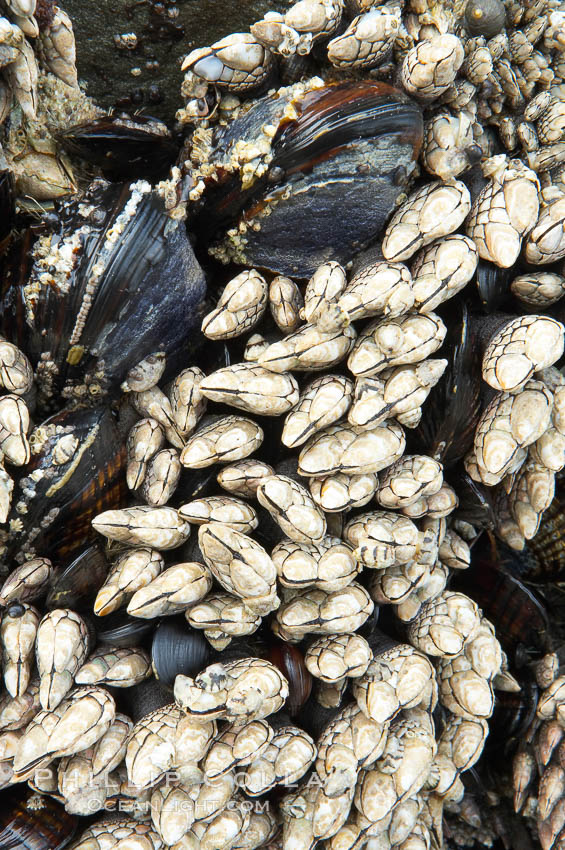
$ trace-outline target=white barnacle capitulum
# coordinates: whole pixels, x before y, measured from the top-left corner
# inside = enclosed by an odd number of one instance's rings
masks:
[[[273,627],[277,634],[289,641],[299,642],[306,634],[336,634],[356,631],[368,618],[375,607],[366,590],[359,583],[351,582],[345,588],[331,592],[316,588],[303,590],[281,605],[276,614],[276,622]]]
[[[185,57],[182,66],[182,71],[190,71],[205,80],[231,92],[245,92],[257,87],[267,80],[272,70],[272,53],[248,33],[234,33],[219,40],[209,47],[195,49]]]
[[[251,25],[251,33],[261,43],[282,56],[303,55],[309,54],[316,42],[331,37],[339,27],[343,10],[343,3],[339,0],[300,0],[291,6],[284,15],[276,12],[267,12],[263,20]]]
[[[192,604],[204,598],[212,586],[212,577],[207,567],[202,564],[193,562],[183,562],[169,567],[163,571],[150,582],[136,591],[133,595],[127,607],[127,612],[133,616],[148,619],[163,615],[168,615],[184,611]]]
[[[286,413],[294,407],[299,398],[298,384],[293,376],[287,373],[278,374],[254,363],[239,363],[215,371],[202,380],[199,387],[201,394],[209,400],[219,402],[258,415],[276,416]]]
[[[24,395],[30,390],[33,384],[33,370],[29,361],[25,354],[14,344],[0,337],[0,384],[9,392],[18,395]]]
[[[263,441],[264,433],[260,426],[248,418],[237,416],[229,416],[220,418],[202,426],[188,439],[181,453],[180,461],[183,466],[194,469],[206,467],[218,462],[236,461],[247,457],[257,449]]]
[[[14,761],[14,773],[18,781],[29,778],[38,768],[43,767],[59,757],[70,756],[95,744],[108,730],[115,716],[115,703],[109,692],[103,688],[95,686],[87,686],[76,689],[53,710],[43,709],[30,721],[20,742]]]
[[[565,326],[551,317],[540,315],[527,315],[513,319],[506,323],[493,336],[489,342],[483,357],[482,372],[484,380],[494,389],[501,391],[514,392],[521,389],[534,372],[540,371],[552,365],[562,356],[565,342]]]
[[[263,659],[248,657],[236,661],[211,665],[202,672],[194,679],[181,675],[177,676],[174,688],[175,698],[179,706],[190,715],[198,719],[207,720],[223,718],[237,725],[243,725],[251,720],[257,720],[268,716],[282,707],[289,693],[287,680],[274,665]]]
[[[447,329],[441,318],[432,312],[425,314],[408,314],[394,319],[376,320],[363,329],[354,345],[347,363],[349,370],[356,376],[373,376],[390,367],[411,364],[423,361],[438,350],[444,341]]]
[[[256,271],[252,269],[240,273],[227,284],[221,295],[216,308],[203,319],[202,326],[202,333],[211,339],[229,339],[240,335],[250,330],[257,324],[264,314],[267,308],[268,289],[265,279]]]
[[[181,371],[174,379],[169,390],[169,398],[171,405],[172,414],[178,434],[184,439],[192,432],[205,412],[207,404],[207,400],[200,391],[200,385],[205,376],[201,369],[197,367],[190,367]]]
[[[452,34],[447,33],[432,39],[422,39],[406,55],[403,62],[401,72],[401,82],[408,94],[427,100],[433,100],[449,88],[453,82],[465,56],[463,46],[459,38]]]
[[[6,689],[12,697],[22,696],[28,688],[31,676],[35,644],[39,622],[39,614],[35,608],[25,603],[10,603],[3,615],[0,630],[0,637],[3,667],[3,676]]]
[[[253,759],[245,771],[243,778],[243,786],[247,794],[252,797],[261,795],[267,792],[277,785],[282,786],[292,786],[306,773],[316,758],[317,749],[311,737],[303,730],[298,727],[288,724],[278,728],[262,753],[257,758]]]
[[[136,591],[150,583],[164,568],[164,560],[160,552],[155,549],[143,547],[129,549],[117,557],[112,566],[106,579],[98,591],[94,604],[94,613],[99,616],[105,616],[128,602]]]
[[[420,251],[413,260],[411,270],[413,279],[412,283],[415,300],[415,308],[422,313],[428,313],[445,301],[453,297],[464,288],[476,272],[479,258],[477,248],[473,240],[459,234],[454,234],[445,237]]]
[[[410,563],[416,558],[419,547],[419,529],[411,520],[391,511],[372,511],[358,516],[348,522],[344,530],[344,537],[354,548],[354,555],[360,563],[370,567],[386,568],[395,565]]]
[[[129,432],[126,445],[127,457],[127,468],[126,472],[128,488],[135,491],[143,482],[146,472],[148,463],[164,444],[165,434],[163,427],[154,419],[147,417],[136,422]]]
[[[408,626],[408,638],[414,646],[430,655],[449,658],[459,655],[465,644],[466,640],[478,630],[480,623],[479,610],[475,602],[463,594],[445,591],[440,596],[424,605],[416,617]]]
[[[243,599],[246,605],[254,614],[263,615],[276,609],[280,603],[276,591],[276,568],[268,554],[261,545],[246,535],[226,525],[219,523],[208,523],[200,526],[198,534],[198,541],[205,562],[214,578],[228,591]]]
[[[437,701],[437,687],[434,668],[426,656],[408,644],[396,644],[376,652],[365,673],[353,682],[353,693],[360,709],[366,716],[376,722],[383,723],[395,717],[401,710],[419,706],[432,711]]]
[[[386,260],[398,262],[409,258],[418,250],[438,238],[449,234],[458,229],[467,216],[471,207],[471,199],[468,189],[462,182],[451,179],[444,182],[439,181],[426,184],[411,195],[394,213],[387,226],[383,240],[382,251]]]
[[[80,684],[98,684],[121,688],[131,687],[152,675],[150,658],[143,649],[134,647],[108,648],[102,646],[97,649],[79,669],[75,675],[75,683]]]
[[[171,549],[180,546],[188,537],[190,533],[190,528],[189,524],[180,519],[176,510],[169,507],[136,506],[131,508],[106,511],[96,517],[92,522],[94,528],[109,539],[135,545],[154,547],[160,549]]]
[[[464,110],[456,114],[452,114],[447,110],[443,110],[433,115],[426,125],[421,157],[426,170],[433,175],[445,180],[457,177],[481,157],[481,149],[475,142],[473,134],[473,124],[472,115]],[[486,54],[490,58],[489,54],[485,47]]]
[[[43,708],[52,710],[58,706],[72,687],[74,675],[81,666],[86,658],[89,646],[88,626],[76,612],[66,609],[55,609],[44,616],[37,629],[36,648],[37,665],[40,678],[40,701]]]
[[[305,654],[305,663],[311,674],[322,681],[329,682],[337,682],[345,677],[356,678],[363,675],[366,671],[373,656],[372,650],[366,640],[360,635],[351,632],[350,634],[324,636],[313,641]]]
[[[53,565],[49,559],[40,557],[29,560],[12,571],[0,589],[0,605],[5,606],[12,602],[29,602],[41,597],[45,591],[50,580],[54,574]]]
[[[387,421],[370,429],[365,429],[341,423],[327,427],[312,436],[306,443],[299,456],[298,474],[308,477],[326,477],[333,474],[344,473],[351,475],[380,471],[402,456],[405,446],[404,430],[392,420]]]
[[[226,496],[211,496],[193,500],[179,507],[179,515],[188,522],[199,525],[206,523],[221,523],[244,533],[250,533],[257,527],[258,523],[257,513],[252,506],[237,498]]]
[[[257,489],[257,498],[260,504],[266,508],[290,539],[301,543],[320,542],[326,533],[326,521],[323,513],[316,505],[305,487],[292,479],[282,475],[274,475],[268,477],[261,482]]]
[[[490,180],[474,201],[466,225],[466,233],[476,243],[480,258],[493,262],[500,267],[507,268],[514,264],[520,252],[523,238],[532,230],[538,219],[539,203],[538,198],[539,182],[536,174],[519,160],[508,160],[503,154],[489,159],[483,166],[484,173]]]
[[[8,394],[0,397],[0,448],[7,462],[18,466],[22,466],[28,463],[30,458],[30,446],[27,435],[30,425],[30,419],[28,407],[24,400],[15,394]]]
[[[279,373],[289,371],[320,371],[335,365],[344,359],[352,349],[357,336],[355,329],[349,326],[331,331],[324,331],[314,324],[305,324],[278,342],[271,344],[259,358],[259,365],[271,371]]]
[[[565,215],[565,196],[559,192],[547,193],[542,192],[542,204],[537,221],[532,228],[525,242],[524,254],[527,262],[539,265],[551,263],[565,256],[565,231],[564,227]]]
[[[336,68],[362,68],[367,69],[379,66],[389,58],[401,27],[401,11],[400,6],[391,6],[376,7],[354,18],[344,32],[333,39],[328,46],[328,59]]]
[[[350,406],[353,387],[351,380],[343,376],[330,374],[314,379],[303,389],[296,404],[286,417],[281,438],[282,443],[290,448],[303,444],[311,435],[341,418]]]
[[[296,283],[289,278],[282,275],[278,275],[270,282],[268,295],[270,312],[277,326],[285,335],[294,332],[300,324],[300,315],[304,305],[304,300],[301,292]]]
[[[352,549],[338,537],[328,535],[318,542],[302,543],[286,539],[277,544],[272,551],[271,556],[277,570],[279,583],[284,587],[298,589],[311,586],[330,591],[338,590],[347,586],[357,575],[360,568],[355,559]]]
[[[255,614],[246,607],[245,601],[232,594],[225,592],[211,592],[203,600],[192,605],[185,611],[185,616],[189,625],[196,629],[202,629],[206,638],[215,649],[220,650],[229,645],[233,637],[254,634],[261,624],[262,619],[259,615]]]

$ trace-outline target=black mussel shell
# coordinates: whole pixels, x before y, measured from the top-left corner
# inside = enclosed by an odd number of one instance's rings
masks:
[[[62,850],[72,839],[78,826],[78,818],[66,812],[63,806],[51,797],[33,794],[25,787],[20,786],[0,791],[0,850]]]
[[[543,605],[531,590],[509,572],[512,556],[504,558],[492,544],[485,541],[481,551],[474,556],[472,566],[454,577],[453,588],[466,593],[474,599],[495,628],[497,637],[512,663],[518,647],[530,653],[543,653],[550,650],[550,628],[548,615]]]
[[[12,173],[8,170],[0,171],[0,251],[2,248],[2,244],[4,240],[9,234],[14,224],[15,215],[14,192],[14,183]]]
[[[465,521],[475,526],[478,532],[494,528],[496,522],[494,509],[491,499],[490,488],[474,481],[467,473],[461,462],[453,470],[449,470],[446,480],[455,490],[459,499],[459,503],[456,514],[457,519]]]
[[[169,169],[178,155],[179,147],[174,141],[166,126],[158,120],[149,116],[123,114],[107,116],[92,122],[77,125],[57,135],[58,140],[68,153],[80,158],[101,169],[105,177],[110,180],[124,181],[132,179],[142,179],[154,180],[165,178]]]
[[[295,716],[309,699],[312,688],[312,677],[305,664],[303,654],[297,646],[278,641],[269,645],[266,655],[267,659],[281,671],[288,681],[289,685],[289,695],[286,701],[284,709],[291,717]]]
[[[151,654],[153,670],[156,677],[163,686],[173,687],[176,676],[180,674],[193,677],[207,666],[212,653],[210,645],[201,631],[192,628],[187,622],[183,615],[164,619],[155,631],[152,643]]]
[[[261,506],[257,506],[255,509],[257,513],[258,521],[258,526],[254,532],[254,536],[266,549],[271,550],[286,537],[280,526],[269,512]]]
[[[537,707],[539,692],[534,681],[521,681],[521,691],[514,692],[497,691],[493,715],[489,722],[489,734],[488,745],[490,749],[507,749],[518,740],[522,740],[535,717]]]
[[[504,302],[508,300],[510,293],[510,282],[516,275],[515,269],[509,269],[501,268],[491,263],[484,260],[480,260],[477,268],[476,277],[476,283],[479,296],[483,310],[487,313],[491,313],[501,308]]]
[[[67,566],[56,572],[53,576],[46,600],[46,607],[51,610],[58,608],[69,608],[77,610],[88,607],[91,611],[93,599],[105,580],[109,570],[109,565],[100,545],[94,544],[85,549]]]
[[[219,470],[214,466],[198,469],[194,469],[182,468],[175,494],[175,498],[181,503],[185,503],[195,499],[213,495],[217,495],[219,486],[216,479]]]
[[[345,264],[380,232],[396,201],[411,179],[422,141],[423,123],[420,107],[401,92],[383,83],[365,81],[341,83],[293,95],[293,89],[260,99],[216,135],[212,157],[219,183],[209,185],[201,216],[194,226],[207,238],[221,227],[237,224],[220,245],[219,255],[239,263],[303,278],[309,277],[322,262],[333,259]],[[272,156],[268,171],[253,182],[232,179],[222,183],[234,146],[243,139],[253,144],[267,123],[278,127],[271,144]],[[293,121],[286,116],[292,108],[297,116]]]
[[[194,256],[184,225],[169,218],[159,195],[144,181],[122,186],[97,179],[82,197],[61,205],[57,232],[37,240],[30,280],[4,295],[2,328],[5,335],[25,351],[36,370],[39,403],[48,410],[60,405],[60,395],[78,405],[97,404],[105,396],[116,396],[129,370],[152,352],[163,351],[167,357],[168,374],[175,374],[180,356],[196,345],[195,327],[199,325],[205,290],[205,278]]]
[[[124,609],[120,609],[104,617],[95,617],[93,621],[98,643],[110,644],[117,648],[134,646],[142,643],[144,638],[154,629],[155,625],[154,621],[130,616]]]
[[[298,714],[294,719],[298,726],[303,729],[315,739],[316,741],[329,724],[347,705],[343,704],[339,707],[325,708],[317,700],[314,695],[311,695],[308,700],[302,707]]]
[[[466,305],[449,309],[457,312],[445,321],[449,329],[440,356],[448,359],[448,365],[438,384],[434,387],[424,405],[422,420],[415,432],[420,451],[441,461],[446,468],[464,457],[472,445],[477,422],[481,412],[481,387],[480,360],[477,356],[475,334]]]
[[[173,702],[172,692],[152,677],[129,688],[115,689],[113,695],[116,700],[118,709],[127,714],[136,723],[147,714]]]
[[[120,437],[110,408],[101,407],[88,410],[63,410],[48,419],[35,429],[30,436],[32,447],[31,459],[14,487],[13,507],[8,519],[6,556],[21,559],[38,555],[51,558],[55,563],[67,562],[91,541],[100,540],[91,525],[91,520],[100,512],[122,506],[127,492],[125,480],[125,448]]]

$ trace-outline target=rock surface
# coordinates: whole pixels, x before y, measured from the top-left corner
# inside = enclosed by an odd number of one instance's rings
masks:
[[[269,9],[280,10],[289,6],[282,0],[165,0],[98,0],[94,3],[81,0],[65,0],[64,7],[72,19],[77,43],[77,60],[79,79],[87,84],[87,92],[100,106],[142,110],[172,123],[177,109],[182,105],[180,94],[182,58],[195,47],[209,45],[231,32],[245,31]]]

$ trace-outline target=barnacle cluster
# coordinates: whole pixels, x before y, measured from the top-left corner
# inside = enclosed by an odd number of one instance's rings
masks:
[[[135,117],[103,118],[77,85],[71,22],[57,6],[6,0],[0,31],[3,90],[1,203],[6,205],[0,320],[0,517],[4,583],[0,589],[3,692],[0,696],[0,784],[6,799],[0,842],[67,847],[82,816],[97,815],[75,838],[75,850],[188,850],[429,849],[508,840],[509,829],[552,849],[565,837],[565,681],[559,670],[562,622],[548,623],[541,605],[511,570],[562,568],[560,474],[565,464],[564,313],[565,175],[565,8],[560,1],[303,0],[186,57],[179,120],[185,138],[179,154],[164,128]],[[31,250],[12,229],[13,192],[44,202],[74,192],[41,227]],[[107,175],[78,192],[59,144]],[[524,726],[504,729],[509,766],[489,732],[509,704]],[[31,792],[23,804],[13,795],[24,782]],[[13,252],[26,274],[13,275]]]

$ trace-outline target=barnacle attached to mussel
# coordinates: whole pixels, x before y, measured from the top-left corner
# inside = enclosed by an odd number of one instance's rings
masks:
[[[3,315],[4,333],[28,353],[36,372],[39,403],[48,410],[65,398],[77,404],[96,404],[107,395],[115,395],[130,370],[149,355],[158,352],[173,358],[186,345],[198,316],[205,292],[204,275],[195,259],[184,227],[167,216],[161,196],[144,181],[122,186],[96,180],[84,196],[61,206],[56,231],[41,237],[34,246],[32,275],[27,283],[14,285],[5,295]]]
[[[35,552],[69,559],[85,547],[85,541],[93,537],[90,522],[104,508],[111,508],[120,504],[125,492],[125,449],[119,438],[115,420],[110,408],[97,407],[93,409],[75,410],[64,409],[37,426],[30,435],[31,459],[14,487],[13,505],[3,537],[3,555],[21,560],[33,557]]]
[[[300,277],[310,276],[322,262],[332,259],[346,263],[381,230],[396,201],[411,180],[422,141],[423,125],[420,107],[401,92],[385,84],[370,81],[342,83],[327,87],[316,77],[308,82],[282,89],[242,108],[238,116],[226,126],[218,126],[211,137],[196,131],[191,156],[196,169],[191,176],[195,182],[194,197],[202,196],[202,209],[193,226],[208,237],[229,228],[212,250],[221,260],[253,265]]]

